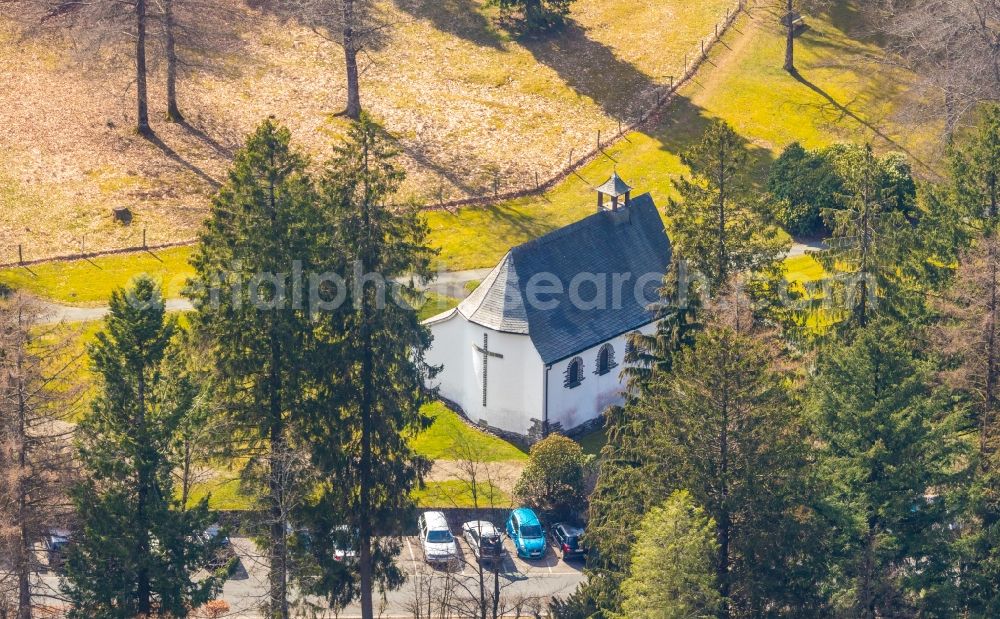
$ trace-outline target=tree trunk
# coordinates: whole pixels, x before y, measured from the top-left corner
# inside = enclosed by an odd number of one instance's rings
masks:
[[[181,510],[186,512],[190,494],[192,470],[192,462],[191,447],[188,439],[185,439],[182,469],[181,490]]]
[[[786,71],[794,75],[797,72],[794,64],[794,33],[795,28],[793,20],[794,4],[794,0],[787,0],[787,10],[786,17],[787,21],[786,44],[784,67]]]
[[[137,131],[140,135],[147,136],[153,134],[149,123],[148,108],[146,54],[146,41],[147,9],[146,0],[136,0],[135,10],[136,16],[136,56],[135,60],[136,70],[137,118]]]
[[[718,279],[716,283],[720,288],[725,285],[729,274],[728,256],[727,221],[726,211],[727,187],[726,160],[727,148],[724,144],[719,154],[719,172],[718,181],[719,191],[717,219],[718,230],[717,263],[717,273]],[[718,293],[715,289],[712,294]]]
[[[272,324],[270,334],[269,389],[269,414],[270,418],[269,441],[270,456],[269,467],[269,498],[270,540],[271,544],[269,577],[270,593],[270,616],[276,619],[289,619],[288,584],[287,516],[285,512],[284,497],[287,481],[286,477],[288,461],[287,446],[284,439],[285,432],[281,398],[281,344],[274,324]],[[269,191],[269,204],[272,229],[276,226],[277,210],[275,188],[272,182]],[[275,309],[274,321],[277,321],[279,309]]]
[[[270,593],[270,617],[277,619],[289,619],[290,613],[287,591],[287,539],[286,521],[283,508],[283,500],[285,461],[285,449],[282,424],[278,421],[272,424],[269,440],[270,455],[269,488],[269,498],[270,540],[271,544],[269,577]]]
[[[360,495],[360,582],[362,619],[373,619],[373,577],[371,540],[372,536],[371,515],[371,469],[372,465],[371,428],[373,375],[372,345],[369,321],[369,299],[362,288],[362,366],[361,370],[362,390],[360,408],[362,426],[361,430]],[[369,224],[368,206],[366,202],[364,215],[366,228]],[[365,200],[369,199],[366,192]]]
[[[174,19],[172,9],[173,0],[164,0],[164,18],[165,40],[166,72],[167,120],[171,122],[183,122],[184,119],[179,109],[176,92],[177,70],[177,62]]]
[[[719,548],[718,575],[718,581],[720,594],[723,598],[720,616],[724,619],[730,617],[730,549],[731,521],[728,503],[728,455],[729,448],[728,425],[728,385],[725,385],[722,401],[720,444],[720,466],[721,488],[720,515],[718,525]]]
[[[945,137],[948,144],[952,143],[958,120],[956,106],[956,98],[953,90],[951,86],[946,83],[944,96],[945,128]]]
[[[151,585],[148,567],[148,560],[150,553],[149,526],[147,508],[151,483],[151,474],[145,452],[147,446],[140,443],[139,448],[142,455],[137,464],[137,474],[138,482],[137,495],[136,528],[138,536],[137,558],[141,562],[136,577],[137,610],[139,615],[148,616],[152,610],[151,599]],[[137,389],[137,414],[135,422],[135,430],[139,440],[145,442],[145,391],[144,368],[140,368]]]
[[[19,473],[17,480],[17,491],[19,538],[14,559],[18,585],[18,604],[17,619],[32,619],[32,600],[30,584],[30,558],[32,549],[30,532],[28,528],[28,513],[26,480],[28,443],[27,442],[27,401],[24,381],[23,350],[17,350],[17,371],[18,411],[17,431]]]
[[[1000,354],[997,330],[997,318],[1000,313],[1000,297],[997,292],[1000,285],[1000,257],[997,252],[999,240],[995,238],[991,223],[991,228],[987,235],[989,268],[989,293],[987,327],[986,378],[984,408],[980,422],[980,452],[981,470],[985,473],[992,469],[993,461],[993,435],[998,398],[998,386],[1000,366]]]
[[[344,16],[343,37],[343,44],[345,56],[347,81],[347,101],[344,115],[354,120],[359,120],[361,112],[359,73],[357,59],[358,52],[355,29],[355,23],[354,0],[344,0],[343,9]]]

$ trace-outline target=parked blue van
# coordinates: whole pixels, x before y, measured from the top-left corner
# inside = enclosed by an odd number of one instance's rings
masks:
[[[543,528],[535,512],[528,508],[520,508],[513,511],[508,519],[506,527],[508,535],[513,542],[518,556],[523,558],[538,559],[545,555],[547,544]]]

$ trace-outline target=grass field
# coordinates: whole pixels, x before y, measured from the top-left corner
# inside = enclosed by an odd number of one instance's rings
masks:
[[[685,171],[678,155],[698,140],[710,119],[724,119],[741,134],[753,156],[754,176],[761,183],[771,163],[789,143],[797,141],[811,148],[843,141],[871,140],[879,149],[903,151],[910,156],[919,175],[934,174],[925,162],[932,161],[940,132],[934,126],[915,130],[895,122],[895,115],[912,94],[905,88],[912,75],[877,61],[882,52],[866,35],[868,27],[850,2],[838,2],[830,14],[807,17],[809,28],[796,40],[798,79],[782,70],[784,43],[776,1],[764,0],[743,18],[714,51],[696,78],[647,130],[636,132],[541,198],[519,200],[491,207],[462,209],[456,214],[437,212],[428,214],[434,244],[442,248],[441,260],[448,269],[478,268],[493,265],[508,248],[589,214],[593,208],[592,190],[615,169],[640,192],[650,191],[662,208],[673,194],[670,180]]]
[[[295,11],[301,3],[222,0],[193,8],[177,7],[175,16],[186,34],[194,23],[212,36],[197,41],[204,53],[193,54],[190,40],[180,41],[185,70],[179,84],[179,100],[188,124],[163,122],[164,81],[157,51],[151,51],[150,101],[155,141],[134,135],[129,23],[121,23],[121,36],[103,39],[97,52],[86,32],[66,32],[57,18],[48,20],[45,29],[13,20],[22,5],[12,6],[0,19],[0,97],[7,130],[0,134],[0,262],[12,261],[21,242],[29,259],[75,252],[85,236],[88,248],[135,246],[145,226],[151,243],[193,238],[236,147],[262,119],[272,114],[290,127],[297,143],[318,162],[348,127],[336,114],[345,100],[343,54],[323,17]],[[397,136],[409,176],[403,193],[433,201],[491,192],[495,181],[504,190],[533,186],[536,172],[545,179],[563,167],[572,148],[578,154],[591,149],[599,129],[607,136],[636,117],[652,98],[654,89],[682,71],[685,53],[694,51],[735,0],[576,0],[567,29],[555,37],[515,39],[496,24],[497,11],[482,0],[374,0],[373,18],[382,25],[362,56],[362,99],[367,110]],[[136,216],[130,228],[114,224],[110,209],[125,206]]]
[[[134,278],[142,274],[151,275],[163,288],[164,296],[168,298],[179,297],[187,278],[193,275],[193,270],[188,263],[192,250],[189,246],[136,253],[113,255],[84,260],[50,262],[28,267],[18,267],[0,270],[0,282],[26,290],[41,297],[62,303],[76,305],[106,305],[112,291],[126,285]]]
[[[650,191],[662,207],[671,195],[671,180],[684,171],[678,155],[699,138],[709,118],[721,118],[731,123],[742,134],[754,156],[754,173],[762,181],[768,165],[793,140],[814,147],[845,140],[872,140],[880,149],[897,149],[909,153],[919,174],[932,174],[923,164],[934,159],[936,128],[927,126],[916,132],[894,122],[896,112],[907,96],[907,72],[876,62],[881,50],[864,34],[867,30],[861,15],[842,2],[828,15],[806,17],[810,27],[797,40],[797,62],[801,77],[794,78],[781,69],[784,42],[773,0],[761,1],[717,47],[699,75],[646,131],[636,132],[540,198],[524,198],[489,207],[468,207],[453,213],[442,211],[427,212],[432,244],[441,249],[439,267],[450,270],[490,267],[512,246],[588,215],[593,209],[592,189],[615,169],[640,191]],[[112,286],[123,284],[136,273],[146,269],[168,282],[168,294],[177,291],[187,272],[186,249],[157,252],[162,264],[149,257],[119,257],[33,268],[34,275],[21,269],[0,271],[0,281],[14,283],[63,302],[90,303],[106,297]]]
[[[433,419],[432,425],[411,440],[411,445],[416,452],[433,460],[442,459],[456,460],[471,456],[483,462],[526,460],[528,455],[508,442],[474,428],[442,404],[434,401],[423,408],[423,413]]]
[[[411,439],[411,445],[417,453],[433,460],[444,459],[460,459],[472,453],[483,462],[522,461],[527,459],[527,455],[512,444],[473,428],[438,401],[424,405],[423,412],[434,420],[431,426]],[[237,472],[219,469],[213,479],[193,485],[190,503],[194,503],[209,495],[211,508],[219,510],[242,510],[251,508],[249,499],[239,493],[239,485]],[[441,480],[426,483],[425,488],[414,491],[414,498],[421,507],[473,507],[471,489],[466,482],[459,480]],[[480,488],[480,506],[492,505],[505,506],[510,505],[510,499],[501,489],[488,484]]]

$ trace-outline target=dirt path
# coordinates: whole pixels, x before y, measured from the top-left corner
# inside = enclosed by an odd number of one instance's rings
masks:
[[[488,481],[510,496],[518,480],[526,465],[526,461],[498,461],[500,462],[478,463],[476,473],[477,481],[484,483]],[[467,471],[468,463],[454,460],[435,460],[432,469],[424,481],[433,482],[440,482],[456,480],[468,480],[470,476]]]
[[[736,36],[725,36],[717,47],[721,52],[712,55],[707,68],[699,72],[691,82],[694,87],[692,102],[697,104],[710,93],[717,89],[719,82],[723,80],[731,66],[744,60],[746,48],[757,38],[757,32],[763,27],[762,18],[773,13],[767,6],[763,6],[759,3],[749,3],[745,11],[746,17],[741,17],[733,26],[729,32]]]

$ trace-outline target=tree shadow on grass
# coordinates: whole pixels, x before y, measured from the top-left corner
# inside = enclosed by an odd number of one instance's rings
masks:
[[[563,29],[543,37],[521,39],[521,44],[532,53],[536,60],[556,71],[565,82],[579,94],[588,97],[597,103],[609,116],[627,122],[637,117],[648,103],[646,94],[652,91],[657,85],[652,78],[628,62],[619,59],[611,48],[589,37],[585,29],[573,20],[569,20]]]
[[[651,136],[659,140],[664,151],[680,156],[686,151],[699,143],[708,129],[717,119],[707,114],[704,109],[696,105],[687,97],[677,96],[652,119],[647,130]],[[763,191],[774,157],[771,150],[757,145],[745,137],[740,137],[750,158],[749,176],[755,190]]]
[[[492,25],[488,17],[479,12],[479,4],[473,0],[394,0],[397,7],[415,18],[430,21],[437,30],[446,32],[484,47],[488,47],[499,50],[503,50],[503,37]]]
[[[825,99],[832,108],[836,110],[844,117],[852,119],[870,131],[876,136],[894,148],[904,153],[911,159],[922,167],[929,171],[934,171],[928,164],[920,159],[909,149],[884,132],[881,128],[862,117],[850,109],[849,104],[844,104],[840,102],[820,87],[807,79],[801,72],[796,71],[793,76],[796,80]]]
[[[324,39],[338,45],[342,43],[343,27],[343,14],[338,10],[337,3],[322,4],[289,2],[285,0],[260,0],[254,4],[258,10],[274,16],[283,22],[296,24],[310,29]],[[355,11],[355,25],[354,30],[355,42],[360,52],[369,51],[376,51],[385,47],[389,42],[389,33],[393,24],[378,4],[369,0],[356,0],[354,7]]]
[[[559,227],[545,218],[540,218],[535,214],[522,209],[517,209],[510,206],[496,205],[487,207],[488,211],[497,223],[497,227],[490,226],[495,232],[499,232],[502,228],[505,232],[503,236],[509,235],[509,231],[514,231],[526,239],[533,239],[543,235]]]
[[[885,45],[885,36],[872,22],[872,16],[866,12],[869,10],[856,0],[848,0],[830,3],[823,12],[833,26],[853,39],[862,43],[880,46]]]
[[[184,158],[167,144],[158,136],[154,133],[143,136],[146,141],[155,146],[169,159],[177,164],[181,167],[195,175],[214,189],[218,189],[221,185],[221,183],[202,169]]]
[[[177,124],[195,138],[202,142],[210,148],[217,154],[228,159],[233,159],[237,147],[225,145],[209,135],[202,129],[193,125],[188,120],[180,120]]]

